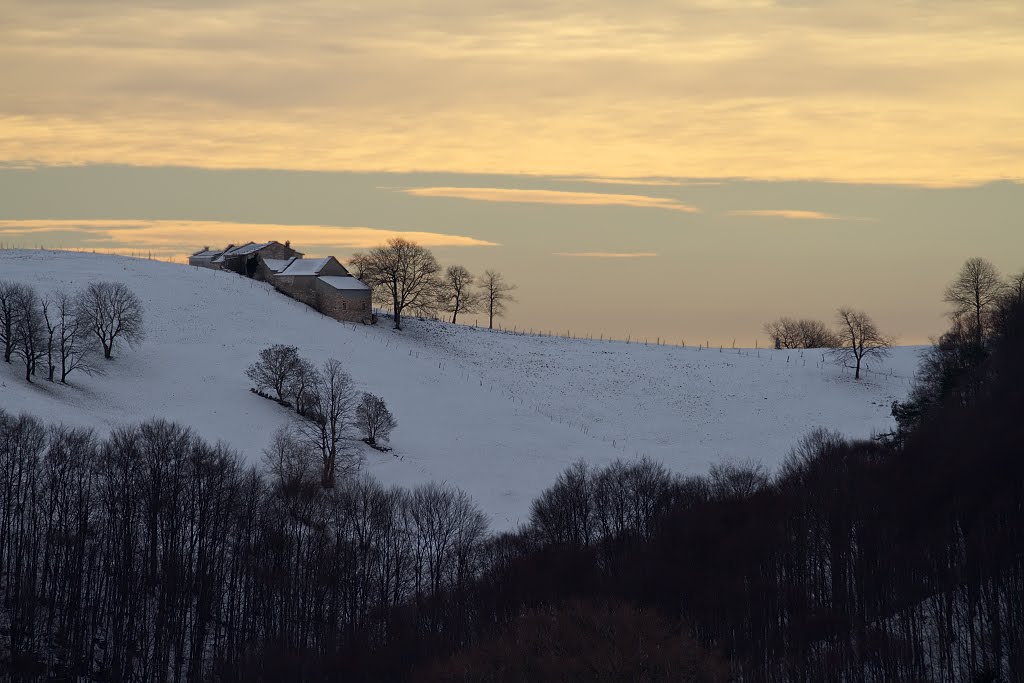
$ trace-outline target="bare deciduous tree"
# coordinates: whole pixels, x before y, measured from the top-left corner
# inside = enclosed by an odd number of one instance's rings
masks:
[[[94,363],[96,354],[93,348],[87,343],[89,331],[86,322],[79,313],[81,308],[79,297],[64,290],[58,290],[52,294],[54,314],[58,330],[57,342],[61,373],[60,382],[66,385],[68,376],[74,371],[81,371],[88,375],[99,374],[100,368]]]
[[[356,409],[356,420],[365,437],[366,442],[372,446],[376,445],[378,439],[387,440],[391,431],[397,426],[397,422],[382,398],[369,393],[364,393],[360,402]]]
[[[30,382],[35,374],[37,365],[46,355],[46,326],[44,322],[39,295],[31,287],[21,286],[13,293],[12,314],[13,355],[21,359],[25,367],[25,379]]]
[[[319,482],[319,474],[316,467],[315,456],[293,425],[289,424],[275,430],[270,444],[264,451],[264,465],[274,479],[276,484],[285,495],[294,495],[305,489],[317,486]]]
[[[1024,271],[1011,276],[1008,283],[1006,296],[1013,302],[1017,304],[1024,304]]]
[[[307,443],[321,455],[321,484],[325,487],[333,487],[336,477],[341,444],[353,422],[355,405],[358,395],[351,377],[337,359],[328,359],[319,370],[308,402],[307,419],[296,422],[296,427]]]
[[[494,318],[502,316],[506,309],[506,303],[516,301],[511,292],[517,288],[514,284],[507,283],[500,272],[490,270],[486,270],[484,275],[481,279],[480,285],[482,292],[483,302],[488,314],[489,328],[493,329]]]
[[[257,390],[272,389],[276,394],[279,401],[284,401],[289,392],[289,384],[295,377],[297,371],[303,361],[299,356],[297,347],[280,344],[276,344],[261,351],[259,355],[259,360],[248,367],[245,374],[255,385]]]
[[[971,315],[974,340],[980,346],[986,338],[986,330],[990,327],[988,316],[1000,302],[1007,286],[1000,276],[994,265],[982,258],[976,257],[967,260],[954,281],[947,286],[944,296],[945,301],[953,306],[953,315]]]
[[[287,394],[293,399],[295,409],[301,416],[306,414],[310,397],[314,389],[317,377],[317,370],[308,360],[299,357],[293,371],[288,379],[286,388]]]
[[[101,342],[105,359],[111,359],[116,342],[122,338],[132,347],[144,340],[143,307],[137,296],[123,282],[91,282],[81,297],[79,312],[88,328]]]
[[[430,250],[411,241],[401,238],[392,238],[386,245],[372,249],[366,254],[354,254],[350,261],[361,280],[370,286],[379,301],[391,304],[394,316],[394,328],[401,330],[401,316],[406,309],[427,313],[435,306],[440,266]]]
[[[26,287],[22,284],[8,281],[0,281],[0,340],[3,344],[3,354],[5,362],[10,363],[15,344],[14,326],[16,301],[23,295],[23,291]]]
[[[839,346],[833,350],[835,357],[843,362],[853,361],[855,369],[855,379],[860,379],[862,363],[866,357],[887,357],[894,342],[893,338],[880,332],[873,320],[867,313],[845,307],[837,310],[838,337],[840,341]]]
[[[787,317],[782,317],[774,321],[764,324],[763,329],[771,339],[776,349],[832,348],[838,345],[837,335],[821,321],[810,319],[794,319]]]
[[[712,495],[719,499],[733,499],[749,497],[766,488],[771,480],[769,475],[762,463],[750,460],[741,463],[729,462],[715,463],[708,469]]]
[[[460,265],[452,265],[447,268],[441,281],[439,297],[441,306],[444,311],[452,314],[451,322],[456,324],[459,313],[472,313],[478,311],[482,302],[482,294],[473,289],[475,278],[468,269]]]
[[[49,293],[41,299],[41,310],[45,331],[45,355],[47,362],[47,378],[50,383],[54,382],[56,367],[56,363],[54,355],[55,345],[57,344],[59,332],[59,320],[56,310],[56,303]]]

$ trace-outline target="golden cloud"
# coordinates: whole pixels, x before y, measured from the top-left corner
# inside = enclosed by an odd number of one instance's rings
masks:
[[[675,199],[642,195],[523,189],[476,187],[419,187],[400,190],[413,196],[455,198],[479,201],[513,203],[530,203],[587,206],[617,206],[664,209],[689,213],[698,213],[699,209],[684,204]]]
[[[803,220],[865,220],[858,218],[850,218],[816,211],[804,210],[736,210],[727,212],[727,215],[734,216],[745,216],[770,217]]]
[[[58,165],[83,163],[363,171],[439,171],[609,178],[749,177],[954,185],[1024,177],[1024,89],[1019,87],[1024,60],[1020,29],[1024,8],[1020,2],[792,3],[767,0],[707,0],[685,3],[655,0],[622,11],[612,2],[469,3],[440,0],[425,11],[417,0],[385,0],[371,5],[309,0],[299,3],[204,3],[130,3],[94,0],[69,13],[67,3],[7,2],[0,28],[0,62],[7,67],[0,102],[0,160]]]
[[[654,252],[595,252],[555,252],[554,255],[558,256],[584,258],[609,259],[628,259],[656,257],[658,254]]]
[[[465,247],[498,246],[497,243],[466,236],[441,233],[344,226],[271,224],[215,221],[96,219],[70,220],[0,220],[0,236],[16,245],[25,239],[24,246],[36,246],[39,241],[45,241],[47,247],[93,249],[111,253],[131,253],[150,252],[161,257],[182,257],[205,245],[225,246],[229,243],[280,241],[290,240],[299,249],[307,253],[332,249],[362,249],[375,247],[394,237],[402,237],[429,247]]]

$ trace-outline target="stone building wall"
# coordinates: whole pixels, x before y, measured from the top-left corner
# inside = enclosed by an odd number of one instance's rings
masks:
[[[302,254],[293,249],[289,245],[272,242],[261,249],[247,254],[227,257],[222,265],[222,269],[227,270],[259,279],[266,279],[266,277],[260,278],[259,275],[261,271],[260,258],[283,259],[302,256]]]
[[[319,303],[319,310],[326,315],[340,321],[363,322],[370,322],[372,319],[371,290],[339,290],[321,280],[317,279],[314,288],[315,292],[314,297]]]
[[[189,257],[189,265],[212,269],[219,269],[219,265],[213,263],[213,257]]]
[[[301,276],[274,276],[271,281],[276,288],[295,299],[336,320],[354,322],[369,322],[372,318],[371,292],[367,290],[339,290],[329,285],[312,275]]]

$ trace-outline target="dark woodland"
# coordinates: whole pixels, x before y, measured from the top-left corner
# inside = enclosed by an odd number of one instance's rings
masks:
[[[283,459],[263,471],[247,468],[229,446],[207,443],[182,426],[157,420],[101,436],[90,430],[44,425],[30,416],[0,413],[0,673],[26,680],[160,681],[393,680],[486,681],[865,681],[1024,681],[1024,310],[1021,302],[1008,301],[986,335],[955,327],[935,345],[908,403],[893,406],[900,430],[873,440],[852,442],[823,430],[798,443],[779,472],[771,476],[755,467],[717,467],[707,477],[681,477],[643,459],[596,469],[580,464],[569,469],[534,503],[530,522],[515,533],[489,535],[484,516],[467,495],[433,484],[406,491],[352,475],[325,489],[317,472]]]

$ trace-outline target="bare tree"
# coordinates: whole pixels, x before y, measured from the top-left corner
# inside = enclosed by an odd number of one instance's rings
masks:
[[[865,358],[876,357],[885,357],[889,355],[889,350],[893,345],[895,339],[880,332],[873,320],[867,313],[844,307],[837,310],[837,318],[839,346],[833,350],[834,355],[844,363],[850,361],[854,362],[855,372],[855,379],[860,379],[861,367]]]
[[[440,283],[439,296],[441,307],[447,312],[452,314],[451,322],[456,324],[459,313],[472,313],[478,311],[482,302],[482,294],[472,289],[476,278],[462,265],[452,265],[447,268],[443,278]]]
[[[1011,276],[1008,285],[1006,295],[1010,301],[1016,304],[1024,304],[1024,271]]]
[[[771,479],[764,465],[751,459],[741,463],[729,462],[715,463],[710,468],[709,473],[712,495],[719,499],[738,499],[747,498],[766,488],[770,483]]]
[[[14,322],[16,317],[15,313],[16,303],[23,294],[26,286],[19,283],[7,281],[0,281],[0,340],[3,344],[3,354],[5,362],[10,363],[15,345]]]
[[[260,351],[259,360],[248,367],[245,374],[255,385],[257,390],[272,389],[276,394],[279,401],[284,401],[288,393],[289,384],[293,379],[303,360],[299,357],[297,347],[280,344],[276,344]]]
[[[35,374],[37,365],[46,355],[46,329],[41,308],[40,298],[33,288],[22,286],[17,289],[13,296],[12,315],[13,355],[21,359],[25,367],[25,379],[30,382]]]
[[[502,274],[496,271],[486,270],[480,284],[482,292],[483,302],[488,314],[489,328],[493,329],[494,318],[502,316],[506,309],[506,303],[517,301],[510,293],[518,287],[506,282]]]
[[[98,374],[100,370],[95,363],[95,350],[87,343],[89,331],[86,322],[79,313],[81,307],[78,297],[64,290],[58,290],[51,295],[53,303],[51,305],[58,329],[57,342],[61,373],[60,382],[66,385],[69,374],[77,370],[89,375]]]
[[[308,402],[307,419],[298,421],[296,427],[307,443],[321,455],[321,482],[324,487],[333,487],[336,478],[338,458],[341,450],[341,444],[353,422],[357,393],[351,376],[343,370],[342,364],[335,359],[328,359],[319,370]]]
[[[293,425],[289,424],[277,429],[274,433],[270,444],[264,451],[264,463],[267,470],[272,474],[279,489],[287,495],[293,495],[304,489],[315,487],[319,478],[314,455]]]
[[[986,337],[986,328],[990,327],[988,316],[1000,302],[1007,287],[993,264],[983,258],[975,257],[966,261],[954,281],[947,286],[943,299],[953,306],[952,314],[969,314],[972,320],[974,341],[980,346]]]
[[[317,370],[309,361],[300,357],[294,367],[293,371],[286,381],[286,387],[287,395],[293,399],[295,410],[301,415],[306,415],[308,404],[317,380]]]
[[[360,402],[356,409],[356,421],[363,433],[367,443],[372,446],[377,445],[377,439],[387,440],[391,431],[397,426],[397,422],[382,398],[369,393],[364,393]]]
[[[119,339],[124,339],[128,344],[133,346],[144,340],[143,307],[140,300],[125,284],[118,282],[95,282],[88,285],[80,300],[80,314],[89,330],[100,340],[105,359],[110,360],[116,343]]]
[[[440,266],[430,250],[409,240],[395,237],[389,240],[385,246],[373,248],[366,254],[354,254],[350,262],[358,273],[358,277],[372,288],[377,300],[391,304],[394,316],[394,328],[401,330],[401,316],[406,309],[423,312],[427,312],[435,306]]]
[[[51,294],[48,294],[41,299],[41,309],[45,330],[45,355],[47,362],[47,378],[50,383],[54,382],[56,367],[56,363],[54,355],[55,347],[58,340],[59,328],[59,318],[56,311],[56,304]]]
[[[786,317],[782,317],[774,321],[764,324],[763,329],[771,339],[776,349],[833,348],[838,345],[838,340],[834,332],[829,329],[824,322],[811,319],[794,319]]]

